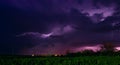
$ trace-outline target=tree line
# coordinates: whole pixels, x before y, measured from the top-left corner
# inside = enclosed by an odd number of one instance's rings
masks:
[[[114,44],[111,42],[106,42],[102,44],[100,48],[101,48],[99,51],[95,52],[92,50],[83,50],[85,51],[75,53],[67,52],[65,56],[69,56],[67,57],[71,56],[69,57],[82,56],[102,56],[100,55],[107,56],[120,56],[120,50],[118,50],[116,49]]]

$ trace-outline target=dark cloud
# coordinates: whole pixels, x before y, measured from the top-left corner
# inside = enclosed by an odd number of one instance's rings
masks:
[[[78,3],[81,4],[83,3],[83,0],[77,0]]]
[[[116,0],[93,0],[93,1],[95,5],[95,6],[99,6],[100,4],[104,6],[111,6],[109,5],[114,4],[118,1]]]

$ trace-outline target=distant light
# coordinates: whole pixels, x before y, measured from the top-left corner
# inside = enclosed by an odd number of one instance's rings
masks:
[[[35,56],[33,53],[32,56]]]
[[[54,56],[58,56],[56,53]]]

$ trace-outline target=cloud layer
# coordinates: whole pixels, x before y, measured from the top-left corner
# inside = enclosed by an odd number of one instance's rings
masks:
[[[1,49],[5,49],[2,47],[9,48],[5,50],[1,50],[4,52],[4,51],[9,53],[13,52],[17,54],[17,53],[24,54],[28,54],[39,53],[43,54],[48,52],[50,50],[49,54],[52,53],[65,53],[66,50],[69,50],[78,48],[82,46],[89,45],[96,45],[101,43],[101,41],[109,41],[107,40],[119,41],[120,37],[120,30],[119,32],[120,26],[120,22],[119,24],[120,19],[117,15],[120,13],[119,9],[120,5],[118,0],[114,1],[115,0],[99,0],[101,1],[95,0],[24,0],[8,0],[10,1],[4,0],[0,0],[1,4],[0,5],[2,17],[0,21],[2,21],[1,29],[2,33],[1,32],[1,37],[3,41],[1,41]],[[10,48],[9,52],[7,51]]]

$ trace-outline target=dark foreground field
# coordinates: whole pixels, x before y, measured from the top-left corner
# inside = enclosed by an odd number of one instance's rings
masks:
[[[33,57],[27,56],[29,57],[23,56],[0,56],[0,65],[120,65],[120,56],[87,56],[73,57]]]

